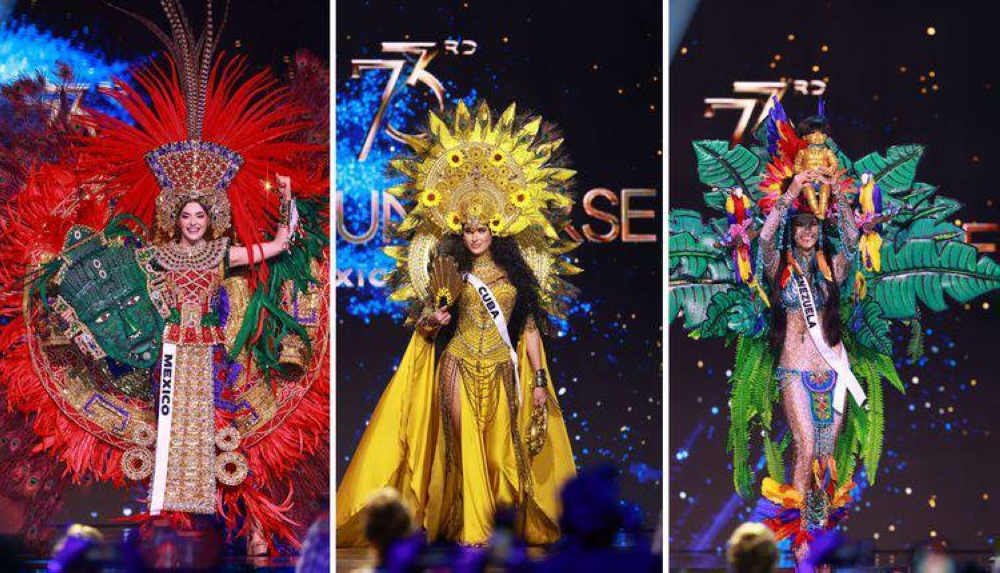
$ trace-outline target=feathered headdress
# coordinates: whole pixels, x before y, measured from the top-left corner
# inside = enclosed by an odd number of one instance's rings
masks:
[[[261,223],[275,218],[279,198],[269,190],[274,171],[292,172],[288,158],[312,148],[289,138],[304,127],[286,89],[267,70],[250,75],[245,57],[216,58],[216,29],[210,0],[206,5],[205,29],[196,37],[179,0],[161,0],[170,24],[169,34],[145,17],[126,11],[152,31],[168,48],[167,60],[134,71],[134,79],[140,91],[117,79],[108,94],[132,117],[133,125],[95,111],[93,121],[103,137],[81,140],[81,169],[108,184],[119,209],[134,214],[158,231],[160,241],[170,236],[178,210],[191,201],[201,202],[212,216],[216,237],[229,232],[230,222],[236,242],[247,245],[264,241]],[[297,182],[309,178],[291,173]]]

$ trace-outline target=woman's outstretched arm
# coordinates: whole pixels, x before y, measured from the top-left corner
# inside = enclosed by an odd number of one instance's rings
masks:
[[[839,174],[835,174],[830,184],[835,195],[838,228],[843,246],[841,250],[834,254],[832,262],[834,277],[838,284],[842,284],[846,280],[850,265],[858,249],[859,234],[846,192],[841,186],[839,179]]]
[[[786,192],[778,199],[773,208],[766,218],[759,237],[759,244],[762,251],[762,257],[767,275],[770,280],[775,281],[779,266],[779,255],[775,241],[775,236],[781,223],[785,218],[792,204],[801,192],[803,184],[813,179],[816,174],[812,171],[803,171],[793,178]]]
[[[259,262],[273,257],[287,251],[289,245],[290,233],[287,221],[283,220],[278,224],[274,239],[268,242],[251,245],[250,247],[234,246],[229,249],[229,266],[233,267],[246,265],[251,263],[250,249],[253,249],[253,262]],[[283,202],[290,205],[291,199],[291,187],[290,178],[286,176],[276,175]]]

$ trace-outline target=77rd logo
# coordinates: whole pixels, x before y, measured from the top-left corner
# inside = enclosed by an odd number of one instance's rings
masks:
[[[394,94],[403,71],[408,61],[414,61],[412,69],[404,84],[413,87],[420,83],[428,87],[435,97],[439,111],[444,109],[444,87],[434,75],[427,71],[430,62],[442,51],[458,56],[469,56],[475,53],[478,47],[477,43],[471,40],[447,40],[441,43],[429,42],[383,42],[381,46],[384,53],[403,54],[402,59],[352,59],[352,78],[359,78],[362,72],[370,70],[390,70],[391,74],[382,95],[378,110],[369,129],[358,159],[363,162],[367,157],[383,120],[387,108]],[[387,123],[386,130],[390,137],[401,142],[404,133]]]
[[[763,82],[737,81],[733,83],[733,90],[735,94],[748,94],[752,97],[716,98],[705,98],[704,102],[708,105],[703,117],[709,118],[714,117],[716,110],[725,110],[734,109],[742,111],[731,139],[731,145],[736,145],[741,141],[758,104],[761,103],[761,110],[753,124],[753,128],[759,125],[767,116],[773,106],[772,96],[780,102],[789,88],[802,95],[819,96],[824,95],[827,83],[820,80],[783,80],[776,82]]]

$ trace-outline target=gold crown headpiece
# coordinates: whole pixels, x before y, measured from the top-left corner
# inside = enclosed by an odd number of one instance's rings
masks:
[[[556,153],[563,141],[544,126],[540,117],[515,117],[515,105],[511,105],[495,120],[486,102],[478,104],[473,113],[460,101],[452,116],[446,120],[434,113],[430,113],[428,133],[420,136],[401,136],[414,152],[391,161],[391,166],[407,179],[388,190],[394,196],[414,202],[396,231],[397,243],[383,250],[398,263],[388,279],[392,291],[391,300],[411,302],[411,311],[417,311],[433,293],[429,267],[441,239],[448,234],[460,234],[464,225],[486,225],[495,237],[511,237],[538,281],[540,302],[547,313],[561,317],[563,300],[573,295],[575,289],[560,278],[580,271],[562,256],[578,245],[560,236],[559,231],[567,220],[573,201],[568,191],[574,171],[564,167]]]
[[[405,231],[428,223],[443,233],[459,233],[464,225],[487,225],[495,236],[512,236],[536,225],[549,237],[554,238],[558,235],[547,212],[567,210],[573,203],[566,190],[575,171],[552,165],[555,153],[563,139],[555,138],[546,140],[542,133],[540,116],[519,121],[515,118],[515,104],[510,105],[495,123],[487,103],[480,103],[473,117],[464,103],[459,102],[452,121],[448,123],[432,112],[429,119],[429,132],[426,137],[404,136],[404,140],[414,149],[417,157],[392,160],[391,165],[410,180],[389,190],[395,196],[416,201],[399,229]]]
[[[161,190],[156,202],[156,223],[159,230],[167,235],[172,232],[178,212],[189,202],[196,201],[205,207],[212,219],[212,228],[216,239],[230,228],[231,211],[227,190],[243,163],[240,155],[222,145],[194,140],[188,140],[166,144],[146,154],[145,159],[157,180]]]

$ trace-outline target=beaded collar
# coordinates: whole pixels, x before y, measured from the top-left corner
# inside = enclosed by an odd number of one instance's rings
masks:
[[[228,253],[228,238],[205,242],[193,247],[184,247],[178,241],[155,247],[155,257],[158,264],[165,269],[171,271],[201,270],[212,269],[219,265]]]

